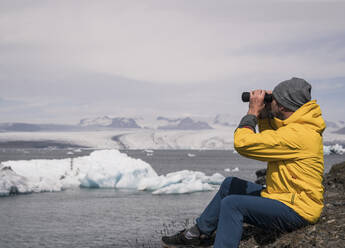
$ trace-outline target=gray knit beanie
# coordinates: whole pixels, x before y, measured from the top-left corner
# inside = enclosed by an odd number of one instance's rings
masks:
[[[290,110],[295,111],[300,107],[306,103],[311,100],[311,86],[308,82],[303,79],[293,77],[292,79],[284,81],[278,84],[274,89],[272,93],[277,102],[286,108]]]

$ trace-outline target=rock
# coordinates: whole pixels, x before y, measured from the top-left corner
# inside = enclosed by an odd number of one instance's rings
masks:
[[[257,170],[255,173],[257,177],[265,177],[266,175],[267,169],[259,169],[261,170]]]
[[[265,185],[266,183],[266,178],[265,177],[262,177],[258,178],[255,182],[256,184]]]
[[[266,175],[267,169],[261,169],[259,170],[258,170],[255,172],[257,177],[257,180],[254,182],[261,185],[266,185]]]

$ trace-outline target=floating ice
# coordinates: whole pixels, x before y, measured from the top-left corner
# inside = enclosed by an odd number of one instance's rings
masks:
[[[139,159],[134,159],[116,150],[102,150],[93,152],[88,156],[55,160],[39,160],[11,161],[3,162],[0,166],[0,195],[9,195],[12,189],[19,193],[42,192],[48,191],[52,192],[66,189],[79,187],[94,188],[123,188],[128,189],[153,191],[152,194],[173,194],[188,193],[212,190],[224,180],[224,176],[220,174],[216,173],[211,176],[207,176],[201,172],[184,170],[159,176],[157,174],[149,164]]]
[[[154,150],[149,149],[145,149],[144,152],[149,153],[154,153]]]
[[[17,186],[16,182],[18,181],[14,175],[19,176],[26,179],[33,189],[24,190],[19,193],[43,191],[59,191],[70,188],[77,187],[104,188],[136,188],[141,178],[149,176],[152,177],[157,175],[150,165],[141,160],[131,158],[126,155],[116,150],[93,151],[89,156],[74,158],[54,160],[41,160],[11,161],[3,162],[1,166],[12,168],[13,172],[6,177],[0,177],[0,186],[3,180],[10,180],[13,185]],[[2,185],[0,190],[2,192]]]
[[[201,191],[207,191],[215,189],[214,185],[219,185],[224,180],[224,176],[220,174],[215,173],[210,177],[206,176],[204,173],[195,171],[184,170],[181,171],[170,173],[165,176],[161,176],[152,178],[145,178],[140,181],[138,188],[140,190],[150,190],[154,194],[172,194],[189,193]]]
[[[29,192],[27,193],[34,191],[28,180],[24,177],[17,174],[10,168],[12,167],[3,166],[5,167],[0,168],[0,196],[8,196],[8,195],[20,192]]]
[[[226,172],[239,172],[239,168],[237,167],[236,167],[233,169],[227,168],[223,170]]]
[[[145,155],[149,157],[152,156],[153,156],[154,152],[154,151],[150,149],[146,149],[143,151],[147,154]]]
[[[188,153],[187,156],[190,157],[195,157],[197,155],[190,153]]]
[[[335,145],[325,146],[323,147],[324,155],[337,154],[341,155],[345,153],[345,148],[342,147],[342,145],[336,144]]]

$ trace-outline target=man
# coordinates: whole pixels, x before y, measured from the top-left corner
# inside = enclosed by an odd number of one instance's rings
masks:
[[[201,247],[206,246],[212,234],[216,231],[214,248],[223,248],[238,247],[241,238],[243,222],[267,229],[272,229],[287,232],[294,230],[317,221],[323,208],[323,190],[322,181],[324,168],[322,134],[325,128],[325,123],[322,117],[320,108],[316,101],[311,99],[311,85],[303,79],[293,78],[277,84],[272,93],[273,99],[271,103],[264,102],[264,96],[271,91],[257,90],[251,92],[248,113],[242,119],[234,134],[234,148],[243,156],[262,161],[267,161],[266,187],[236,178],[226,178],[217,193],[202,214],[196,221],[196,225],[175,235],[162,238],[163,247]],[[260,133],[256,133],[255,128],[258,123]]]

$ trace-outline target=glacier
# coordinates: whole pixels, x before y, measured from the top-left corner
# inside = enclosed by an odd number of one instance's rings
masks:
[[[94,151],[90,155],[75,158],[57,159],[44,159],[13,161],[8,161],[0,163],[0,196],[8,196],[13,193],[56,192],[76,188],[103,188],[126,189],[145,191],[149,191],[153,194],[180,194],[214,190],[224,180],[224,176],[218,173],[208,176],[202,172],[185,170],[171,173],[164,175],[158,175],[151,165],[139,159],[135,159],[115,149]]]
[[[54,143],[62,143],[66,146],[70,145],[93,149],[113,149],[144,150],[149,151],[165,149],[166,150],[180,149],[191,150],[230,150],[234,151],[233,142],[233,134],[235,129],[232,125],[228,127],[219,127],[208,130],[163,130],[141,129],[137,130],[129,129],[116,129],[109,131],[61,132],[0,132],[0,140],[5,144],[8,142],[43,142],[50,141]],[[337,134],[329,131],[324,133],[323,138],[326,144],[338,145],[341,149],[335,148],[331,151],[329,146],[325,146],[325,156],[334,153],[341,153],[344,147],[340,147],[345,141],[345,135]],[[147,152],[149,157],[153,152]]]

